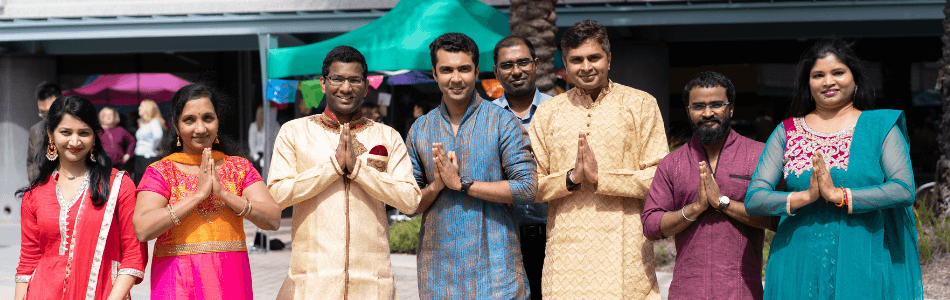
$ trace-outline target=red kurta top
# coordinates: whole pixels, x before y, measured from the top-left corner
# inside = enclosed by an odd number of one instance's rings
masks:
[[[122,177],[110,226],[104,229],[103,219],[109,209],[108,203],[98,207],[94,206],[90,197],[91,190],[87,188],[80,198],[64,212],[58,199],[56,179],[58,175],[54,174],[47,182],[24,194],[21,211],[21,255],[16,274],[17,282],[30,282],[25,299],[106,299],[110,293],[116,276],[125,274],[137,277],[136,284],[141,283],[147,261],[147,244],[139,242],[135,236],[132,220],[136,202],[134,182],[126,175]],[[111,190],[117,171],[113,168],[109,184]],[[102,247],[97,244],[100,236],[104,236]],[[100,259],[96,259],[97,248],[101,248]],[[100,264],[96,271],[92,269],[95,263]],[[74,199],[65,199],[67,204]],[[99,274],[91,278],[91,273]]]

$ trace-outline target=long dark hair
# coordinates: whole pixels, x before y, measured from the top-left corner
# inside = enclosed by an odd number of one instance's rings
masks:
[[[92,161],[88,156],[83,160],[89,169],[90,179],[91,198],[95,206],[102,206],[107,201],[110,190],[110,180],[113,163],[102,146],[99,136],[102,129],[95,106],[87,99],[77,96],[60,96],[52,103],[45,122],[45,128],[43,144],[47,145],[50,138],[48,133],[53,132],[63,119],[64,115],[68,114],[79,119],[93,129],[95,144],[91,150],[97,161]],[[39,176],[32,180],[29,186],[17,190],[16,197],[22,197],[24,193],[46,183],[59,165],[59,159],[51,161],[47,159],[45,150],[38,151],[33,158],[35,165],[39,166]],[[46,149],[45,146],[39,149]]]
[[[184,146],[178,146],[178,123],[184,107],[188,101],[204,97],[208,98],[213,106],[218,119],[218,137],[219,143],[212,144],[212,150],[217,150],[229,156],[238,156],[247,158],[246,148],[242,147],[239,143],[230,137],[222,133],[222,128],[229,123],[231,116],[229,112],[233,111],[231,107],[229,98],[215,89],[208,85],[200,83],[184,86],[176,92],[172,99],[172,125],[170,129],[163,137],[160,147],[161,156],[165,156],[182,151]]]
[[[817,60],[833,55],[850,69],[857,88],[856,92],[852,95],[853,106],[861,111],[874,109],[874,89],[868,77],[866,63],[854,54],[851,44],[839,38],[832,37],[819,40],[815,45],[803,54],[797,68],[796,76],[791,103],[787,114],[787,118],[802,117],[816,109],[816,105],[812,96],[809,82],[811,70],[814,66]]]

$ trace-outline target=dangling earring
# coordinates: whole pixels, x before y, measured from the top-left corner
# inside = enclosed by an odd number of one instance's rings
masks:
[[[90,159],[91,161],[96,162],[96,159],[92,151],[90,151]]]
[[[58,154],[57,149],[53,143],[51,139],[48,144],[46,156],[49,161],[54,161],[58,158]]]
[[[217,137],[216,138],[214,142],[214,144],[220,144],[220,143]]]
[[[176,133],[176,146],[180,147],[181,146],[182,146],[181,142],[180,135],[177,135]]]

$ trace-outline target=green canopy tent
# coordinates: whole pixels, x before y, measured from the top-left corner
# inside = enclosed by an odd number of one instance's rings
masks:
[[[322,42],[302,46],[270,49],[268,57],[268,78],[275,78],[320,74],[322,70],[322,63],[327,53],[335,47],[341,45],[353,46],[366,57],[369,71],[409,69],[413,70],[432,70],[428,46],[436,37],[449,32],[458,32],[466,34],[474,40],[479,47],[480,53],[479,65],[482,72],[491,72],[493,63],[492,52],[496,43],[510,34],[508,27],[508,16],[494,8],[474,0],[402,0],[392,10],[378,19],[356,30]]]

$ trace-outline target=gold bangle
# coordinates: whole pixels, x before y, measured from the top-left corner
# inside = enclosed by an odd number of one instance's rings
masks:
[[[250,213],[251,205],[249,200],[245,195],[244,198],[246,200],[245,207],[241,212],[236,215],[240,217],[241,217],[245,216]]]
[[[792,192],[791,192],[787,195],[786,200],[786,209],[785,209],[788,216],[794,216],[794,214],[792,214],[790,206],[791,206],[791,202]]]
[[[181,225],[181,222],[174,211],[173,205],[169,203],[169,204],[166,205],[166,210],[167,210],[172,221],[174,225]]]

